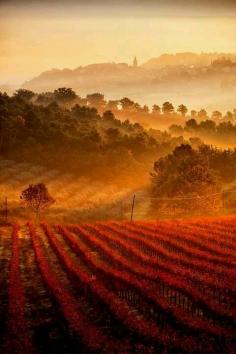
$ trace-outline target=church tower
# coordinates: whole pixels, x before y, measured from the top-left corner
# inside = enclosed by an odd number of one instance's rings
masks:
[[[133,61],[133,67],[137,68],[138,66],[138,62],[136,56],[135,57]]]

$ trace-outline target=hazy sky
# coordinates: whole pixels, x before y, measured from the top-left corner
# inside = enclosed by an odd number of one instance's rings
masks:
[[[53,68],[73,68],[90,63],[101,62],[131,62],[136,54],[141,63],[152,57],[158,56],[163,53],[172,53],[184,51],[205,52],[236,52],[236,0],[208,0],[205,6],[206,1],[165,0],[125,0],[107,0],[77,1],[73,0],[61,1],[52,0],[46,1],[4,1],[0,1],[0,83],[14,84],[29,79],[43,71]]]

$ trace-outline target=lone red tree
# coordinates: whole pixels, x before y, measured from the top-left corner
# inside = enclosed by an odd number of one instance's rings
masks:
[[[50,195],[46,186],[42,183],[37,183],[39,184],[31,185],[21,193],[20,198],[29,208],[33,210],[34,214],[35,213],[38,217],[42,211],[50,207],[55,201]]]

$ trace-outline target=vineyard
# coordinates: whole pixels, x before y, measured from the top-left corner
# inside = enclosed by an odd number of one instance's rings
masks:
[[[25,224],[16,223],[6,226],[0,226],[0,322],[0,352],[5,354],[62,353],[66,354],[85,353],[236,353],[236,217],[224,217],[185,220],[150,222],[139,221],[131,223],[114,221],[65,225],[52,225],[44,222],[39,225],[29,222]]]

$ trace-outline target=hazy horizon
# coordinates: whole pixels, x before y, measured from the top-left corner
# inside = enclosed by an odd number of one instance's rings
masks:
[[[1,27],[0,42],[1,51],[0,62],[0,84],[20,84],[44,71],[54,68],[74,68],[94,63],[109,62],[124,62],[131,63],[135,54],[141,63],[165,53],[188,52],[236,52],[236,32],[235,7],[232,1],[213,1],[206,6],[201,1],[196,4],[192,2],[178,1],[127,1],[114,1],[110,4],[106,1],[93,1],[88,5],[83,1],[70,1],[65,3],[52,1],[0,1],[0,23]]]

